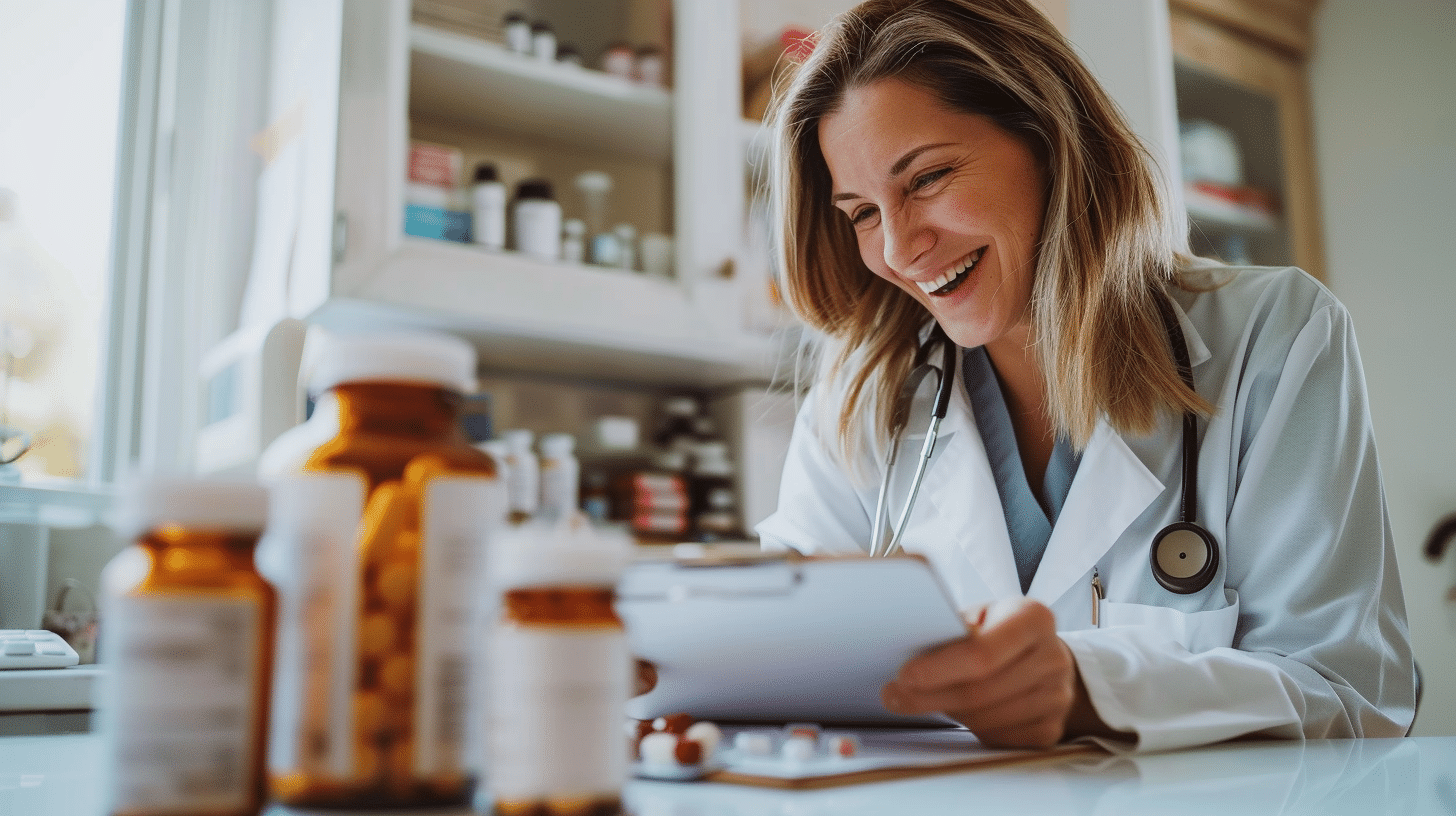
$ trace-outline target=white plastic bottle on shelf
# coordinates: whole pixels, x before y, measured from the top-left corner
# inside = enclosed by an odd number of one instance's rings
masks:
[[[476,166],[471,192],[473,221],[472,230],[474,243],[493,249],[504,249],[506,240],[506,187],[499,181],[495,164],[483,163]]]
[[[501,434],[507,445],[508,476],[507,489],[511,523],[523,523],[536,516],[540,509],[540,464],[532,448],[534,433],[526,429],[510,429]]]
[[[541,516],[548,520],[565,518],[579,509],[579,495],[580,465],[574,454],[575,438],[568,433],[554,433],[543,436],[540,442],[541,458]]]
[[[563,221],[562,260],[568,263],[581,264],[586,261],[585,240],[586,224],[580,219],[571,218]]]
[[[530,179],[519,183],[513,208],[515,248],[523,253],[542,260],[553,261],[559,260],[561,254],[562,210],[560,205],[554,198],[550,182],[544,179]]]
[[[637,229],[631,224],[623,223],[616,226],[613,230],[618,239],[620,252],[619,259],[619,265],[623,270],[634,271],[638,268]]]

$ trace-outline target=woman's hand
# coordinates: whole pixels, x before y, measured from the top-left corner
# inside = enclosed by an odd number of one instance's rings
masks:
[[[1050,747],[1068,736],[1083,733],[1112,733],[1096,715],[1089,702],[1070,650],[1057,635],[1054,614],[1042,603],[1024,599],[999,601],[982,608],[968,635],[907,661],[896,677],[882,689],[883,702],[890,711],[903,714],[944,713],[969,728],[988,747]]]

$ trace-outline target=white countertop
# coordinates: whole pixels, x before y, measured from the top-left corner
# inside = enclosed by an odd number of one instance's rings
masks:
[[[1127,758],[1101,757],[981,770],[816,791],[783,791],[722,784],[632,781],[625,792],[630,812],[640,816],[815,816],[975,814],[1151,816],[1302,814],[1325,816],[1385,814],[1456,814],[1456,736],[1402,739],[1247,742]],[[100,816],[101,742],[93,733],[64,735],[0,737],[0,814],[23,816]],[[268,816],[286,816],[287,810],[275,807]]]

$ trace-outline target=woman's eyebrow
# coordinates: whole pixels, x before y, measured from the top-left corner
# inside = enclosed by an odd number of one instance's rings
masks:
[[[949,145],[951,143],[933,143],[914,148],[903,155],[892,165],[886,175],[887,179],[892,179],[904,172],[920,155],[929,150]],[[848,199],[861,198],[859,194],[848,192],[833,194],[830,202],[837,202]]]

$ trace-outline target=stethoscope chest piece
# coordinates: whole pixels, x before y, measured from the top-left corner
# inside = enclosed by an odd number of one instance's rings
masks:
[[[1150,552],[1151,570],[1159,585],[1171,592],[1179,594],[1191,594],[1202,590],[1212,582],[1219,565],[1218,548],[1211,533],[1195,523],[1177,522],[1164,528],[1155,538]]]

